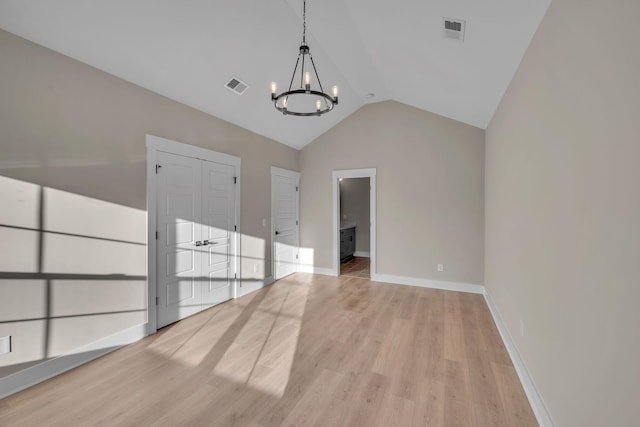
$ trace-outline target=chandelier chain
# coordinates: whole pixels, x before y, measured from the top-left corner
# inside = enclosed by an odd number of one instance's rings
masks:
[[[303,38],[302,43],[305,44],[306,44],[306,0],[304,0],[303,3]]]

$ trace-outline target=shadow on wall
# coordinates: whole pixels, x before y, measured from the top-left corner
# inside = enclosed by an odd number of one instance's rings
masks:
[[[93,346],[99,340],[147,322],[147,242],[146,211],[99,200],[14,179],[0,176],[0,282],[0,337],[11,337],[11,353],[0,355],[0,379],[61,355],[73,355],[80,349]],[[264,270],[265,240],[241,234],[243,252],[255,255],[240,257],[247,265],[239,281],[251,291],[251,285],[262,281],[261,274]],[[229,279],[206,276],[192,276],[187,282],[214,289],[227,283]],[[177,289],[176,299],[182,301],[180,309],[189,310],[188,296],[192,293],[190,286]],[[170,262],[179,271],[180,251]],[[214,262],[217,254],[215,250],[207,254]]]
[[[62,355],[95,341],[134,326],[146,323],[146,211],[135,209],[5,177],[0,177],[0,198],[2,205],[0,212],[0,337],[11,336],[12,352],[0,356],[0,378],[46,360]]]

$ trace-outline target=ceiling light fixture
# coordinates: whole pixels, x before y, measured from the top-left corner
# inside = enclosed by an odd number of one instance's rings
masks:
[[[308,45],[306,42],[306,0],[303,0],[303,33],[302,40],[288,91],[277,95],[277,86],[275,82],[271,82],[271,98],[276,109],[286,115],[303,116],[319,116],[332,110],[338,103],[338,86],[332,86],[332,95],[325,93]],[[299,77],[300,85],[300,89],[292,89],[296,76],[299,64],[301,65]],[[314,74],[320,91],[311,89],[313,77],[310,71],[311,66]],[[305,71],[305,63],[307,55],[310,63],[309,71]]]

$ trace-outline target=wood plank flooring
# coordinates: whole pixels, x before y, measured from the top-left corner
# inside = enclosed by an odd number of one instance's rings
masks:
[[[52,379],[0,401],[0,426],[89,426],[93,425],[158,426],[532,426],[538,425],[484,301],[480,295],[378,283],[359,278],[325,276],[297,273],[253,294],[220,305],[165,328],[154,335]]]
[[[370,259],[367,257],[355,257],[350,260],[346,262],[340,264],[340,275],[352,277],[370,279]]]

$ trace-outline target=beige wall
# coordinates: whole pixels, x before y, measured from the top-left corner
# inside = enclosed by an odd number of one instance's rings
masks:
[[[370,227],[369,229],[370,217],[369,213],[370,207],[370,178],[346,178],[339,183],[340,193],[340,221],[356,222],[356,244],[355,251],[369,253],[370,249]]]
[[[262,225],[262,217],[270,224],[270,169],[272,165],[298,171],[299,152],[253,133],[163,97],[0,30],[0,167],[2,199],[0,238],[0,336],[12,335],[14,353],[0,357],[0,377],[44,358],[51,357],[131,326],[145,322],[146,231],[145,134],[151,134],[238,156],[242,159],[241,195],[242,256],[264,260],[258,273],[253,273],[252,262],[243,264],[243,279],[252,280],[270,275],[270,230]],[[105,279],[113,273],[122,276],[114,283]],[[52,231],[75,235],[66,236]]]
[[[376,167],[377,171],[377,253],[378,273],[416,278],[436,279],[476,284],[483,283],[484,208],[484,131],[449,119],[392,101],[366,105],[301,151],[301,247],[313,248],[315,267],[332,268],[332,170]],[[445,263],[445,272],[437,273],[437,263]]]
[[[640,419],[640,313],[640,166],[640,53],[637,23],[640,18],[640,3],[636,0],[607,2],[568,0],[553,1],[486,133],[486,285],[512,335],[532,377],[558,426],[637,426]],[[525,322],[524,338],[519,333],[519,319]]]

